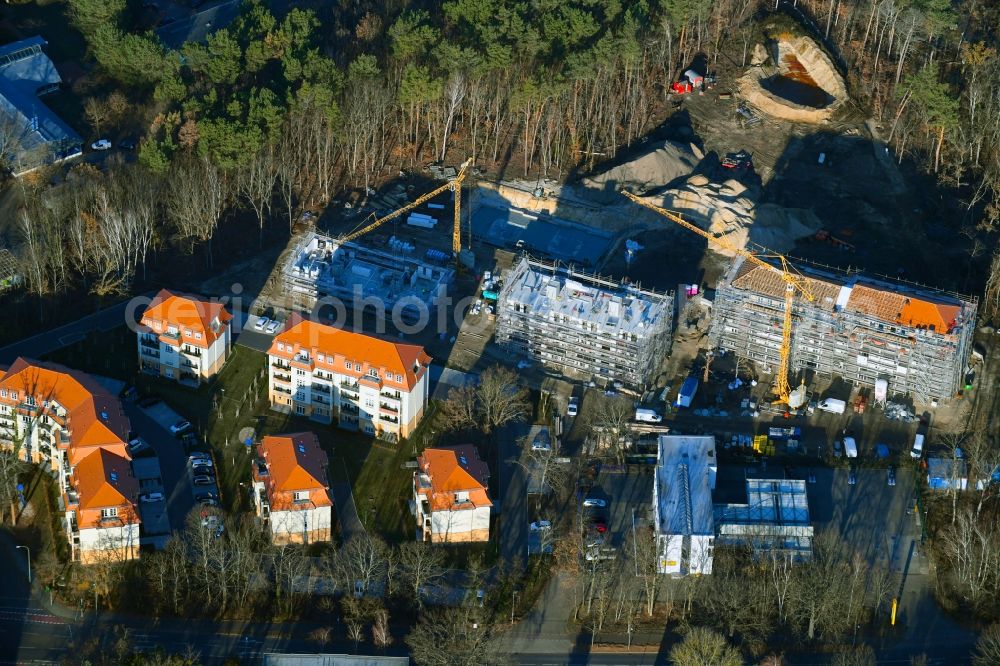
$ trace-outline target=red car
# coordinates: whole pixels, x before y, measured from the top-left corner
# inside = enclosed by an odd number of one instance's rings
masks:
[[[607,527],[604,519],[598,518],[593,521],[592,524],[593,528],[600,534],[604,534],[607,530]]]

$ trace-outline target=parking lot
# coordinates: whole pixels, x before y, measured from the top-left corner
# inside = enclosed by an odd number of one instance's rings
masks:
[[[595,482],[586,496],[590,498],[605,500],[606,507],[588,507],[584,509],[585,517],[589,520],[602,519],[607,527],[604,542],[607,547],[622,548],[633,526],[633,517],[636,527],[650,523],[654,477],[651,473],[635,471],[627,472],[605,466],[600,472]]]
[[[180,440],[169,431],[169,426],[182,419],[179,415],[162,402],[148,409],[144,409],[133,403],[125,402],[125,410],[131,422],[133,431],[150,444],[155,451],[162,491],[166,498],[166,513],[170,528],[177,530],[183,529],[187,515],[195,503],[187,480],[186,455]],[[138,467],[143,468],[147,463],[140,463]],[[139,457],[136,462],[143,461],[144,457]],[[141,473],[136,469],[137,476]]]

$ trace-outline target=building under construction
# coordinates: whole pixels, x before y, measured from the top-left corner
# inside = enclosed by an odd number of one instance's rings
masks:
[[[799,295],[795,296],[789,368],[793,372],[809,372],[823,378],[838,376],[857,385],[874,386],[877,379],[886,379],[890,393],[908,394],[926,401],[950,398],[961,388],[967,360],[971,352],[977,303],[974,299],[918,286],[868,278],[863,276],[809,268],[801,271],[813,301]],[[779,368],[786,285],[779,272],[737,258],[718,285],[710,338],[714,346],[750,360],[770,371]]]
[[[718,545],[745,546],[751,548],[757,557],[766,554],[780,554],[794,561],[801,561],[811,557],[814,530],[810,523],[806,482],[800,479],[746,479],[747,502],[742,504],[715,504],[714,517]]]
[[[642,289],[637,286],[583,273],[561,265],[552,265],[524,257],[504,276],[505,283],[498,297],[496,341],[516,353],[525,355],[568,376],[601,379],[607,382],[618,381],[641,388],[669,350],[673,316],[673,294]]]

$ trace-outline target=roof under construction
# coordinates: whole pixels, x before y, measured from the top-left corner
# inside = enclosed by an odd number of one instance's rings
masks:
[[[812,306],[831,312],[850,312],[869,316],[885,323],[946,334],[970,320],[975,312],[975,304],[956,295],[926,287],[871,278],[858,274],[838,274],[832,271],[810,268],[801,271],[806,285],[814,299]],[[780,272],[737,258],[732,286],[738,289],[754,292],[778,300],[784,300],[785,285]]]

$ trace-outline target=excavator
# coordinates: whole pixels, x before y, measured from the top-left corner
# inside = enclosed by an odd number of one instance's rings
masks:
[[[775,376],[774,391],[776,397],[774,405],[787,405],[794,410],[800,407],[804,398],[804,391],[796,391],[797,395],[793,397],[789,382],[789,377],[794,300],[797,292],[811,302],[815,301],[805,278],[796,272],[788,261],[783,255],[769,251],[762,253],[755,253],[738,246],[722,238],[717,237],[685,219],[677,213],[655,205],[626,190],[621,191],[624,196],[636,203],[703,237],[713,246],[739,256],[759,266],[778,273],[785,284],[783,325],[779,369]]]
[[[379,227],[385,223],[399,217],[448,190],[454,190],[454,222],[452,238],[452,250],[456,262],[460,262],[461,244],[460,222],[462,185],[468,173],[468,169],[472,162],[471,157],[462,164],[454,180],[422,195],[409,204],[380,218],[376,217],[374,213],[369,217],[373,220],[363,227],[339,238],[340,244],[352,241]]]

